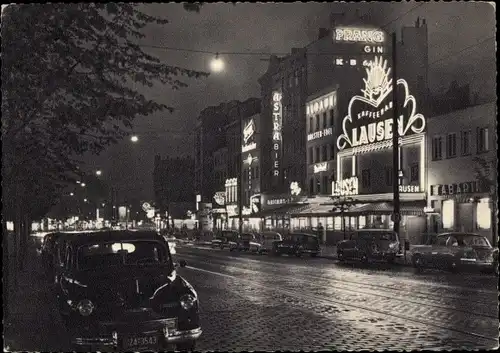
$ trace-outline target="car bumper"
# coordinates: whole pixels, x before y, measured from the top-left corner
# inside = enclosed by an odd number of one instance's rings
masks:
[[[71,343],[76,346],[92,346],[93,348],[104,347],[115,349],[122,349],[122,339],[127,336],[155,335],[159,337],[158,344],[162,346],[194,341],[198,339],[202,333],[201,327],[197,327],[186,329],[175,328],[171,325],[174,320],[168,319],[166,320],[157,320],[152,322],[148,322],[141,326],[127,326],[122,323],[107,322],[98,324],[101,328],[99,334],[75,334],[71,339]]]
[[[489,271],[494,272],[497,265],[495,263],[487,261],[479,261],[461,260],[460,263],[461,267],[465,269],[474,270],[485,271]]]

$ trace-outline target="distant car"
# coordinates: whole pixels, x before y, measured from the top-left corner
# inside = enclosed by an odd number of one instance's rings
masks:
[[[224,230],[215,234],[215,238],[212,240],[211,245],[212,248],[221,248],[219,249],[230,248],[231,244],[236,244],[239,238],[239,235],[237,231],[228,230]]]
[[[431,236],[426,245],[417,245],[412,248],[410,255],[412,260],[413,266],[419,270],[426,268],[435,268],[453,271],[458,271],[464,269],[475,269],[498,273],[498,248],[493,248],[486,237],[478,234],[472,233],[453,232],[439,234],[435,236]]]
[[[283,240],[274,241],[273,246],[272,253],[278,256],[282,254],[293,255],[300,257],[304,254],[308,254],[312,257],[316,257],[320,252],[320,247],[318,238],[316,235],[305,233],[291,233],[283,236]]]
[[[337,254],[339,261],[352,260],[358,260],[366,263],[370,261],[385,261],[392,264],[396,258],[403,255],[401,243],[398,234],[391,230],[381,229],[358,229],[350,235],[350,239],[341,241],[337,245]]]
[[[283,236],[279,233],[270,231],[259,233],[254,241],[250,243],[250,252],[255,252],[259,254],[268,253],[272,252],[274,242],[283,240]]]
[[[140,351],[144,350],[157,351],[192,351],[195,347],[195,342],[201,334],[197,293],[189,283],[176,273],[176,266],[185,267],[187,262],[181,260],[178,265],[173,263],[167,242],[155,231],[136,231],[122,230],[68,237],[64,253],[63,269],[57,290],[59,312],[65,324],[74,350],[93,351],[104,349],[110,349],[114,351]]]
[[[235,251],[233,250],[242,251],[250,251],[250,246],[255,243],[256,239],[256,238],[255,234],[251,233],[242,233],[234,242],[230,242],[230,246],[229,247],[230,251]]]

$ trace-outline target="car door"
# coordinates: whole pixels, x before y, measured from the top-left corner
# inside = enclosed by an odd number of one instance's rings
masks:
[[[356,243],[358,239],[358,232],[354,232],[350,235],[349,239],[344,242],[343,241],[342,249],[344,257],[345,258],[352,258],[350,259],[356,258]]]
[[[431,265],[435,267],[442,268],[446,266],[449,260],[451,254],[451,250],[446,244],[453,240],[452,235],[446,234],[448,235],[439,235],[437,238],[436,244],[431,247],[430,261],[429,261]]]

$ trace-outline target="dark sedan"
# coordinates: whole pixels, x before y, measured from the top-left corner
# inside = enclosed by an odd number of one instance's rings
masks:
[[[161,350],[194,350],[196,340],[201,334],[197,293],[189,283],[176,273],[176,266],[172,261],[168,245],[164,238],[155,232],[147,231],[122,231],[99,232],[70,237],[66,244],[63,268],[57,290],[59,309],[67,328],[74,349],[81,351],[92,351],[106,349],[122,351]],[[186,266],[186,262],[180,261],[180,267]]]
[[[366,263],[370,261],[385,261],[391,264],[398,256],[402,256],[402,249],[399,237],[394,231],[385,229],[360,229],[350,235],[350,239],[341,241],[337,245],[337,256],[340,261],[351,260],[359,260]]]
[[[300,257],[304,254],[308,254],[312,257],[316,257],[320,252],[320,247],[318,238],[316,235],[304,233],[291,233],[283,236],[283,240],[273,242],[273,248],[272,253],[278,256],[282,254],[293,255]]]

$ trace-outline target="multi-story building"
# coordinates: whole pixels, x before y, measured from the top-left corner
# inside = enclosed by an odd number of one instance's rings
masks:
[[[473,106],[446,114],[430,118],[427,123],[428,145],[428,170],[427,209],[429,213],[429,232],[454,231],[462,231],[479,233],[487,236],[490,241],[496,242],[496,227],[497,189],[496,184],[497,172],[496,106],[494,102]]]
[[[165,216],[167,211],[170,219],[182,219],[186,218],[187,211],[193,212],[195,204],[194,183],[194,161],[191,157],[181,158],[162,158],[158,155],[155,155],[153,177],[155,201],[156,207],[159,211],[161,216]]]

